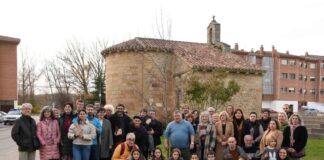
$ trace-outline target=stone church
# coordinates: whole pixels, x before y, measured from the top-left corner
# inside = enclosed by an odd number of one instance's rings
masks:
[[[228,79],[234,79],[240,86],[240,91],[232,99],[228,104],[232,104],[237,108],[242,108],[246,114],[251,111],[259,112],[261,108],[262,98],[262,75],[264,72],[261,68],[232,53],[229,45],[220,41],[220,24],[213,19],[207,28],[207,43],[202,43],[178,41],[147,38],[135,38],[115,45],[102,51],[102,55],[106,58],[106,102],[115,106],[119,103],[124,104],[131,115],[138,113],[141,108],[154,107],[158,112],[171,113],[174,109],[187,103],[184,97],[184,80],[190,78],[190,75],[197,75],[202,78],[210,76],[212,70],[217,69],[226,69],[229,73]],[[196,107],[190,106],[194,109]]]

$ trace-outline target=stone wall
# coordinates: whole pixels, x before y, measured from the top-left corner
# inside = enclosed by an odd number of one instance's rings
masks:
[[[225,81],[229,81],[233,79],[239,84],[240,88],[240,89],[239,93],[238,93],[232,97],[231,101],[226,103],[225,105],[220,108],[216,108],[217,112],[224,110],[224,106],[229,105],[233,105],[235,109],[240,107],[243,111],[246,118],[252,110],[258,113],[262,112],[261,111],[262,101],[262,75],[248,74],[235,73],[231,73],[226,77]],[[210,72],[194,72],[193,74],[198,77],[204,79],[206,79],[210,77],[212,73]],[[190,103],[183,99],[182,99],[182,103]],[[192,110],[197,108],[195,106],[191,106]],[[183,93],[184,95],[184,90]]]
[[[106,100],[108,104],[116,105],[119,103],[123,103],[131,115],[137,114],[140,109],[154,107],[160,114],[170,112],[175,105],[175,87],[174,79],[172,75],[174,72],[175,57],[172,53],[156,52],[125,52],[112,54],[106,56]],[[167,109],[163,107],[167,105]]]
[[[115,106],[119,103],[123,103],[131,115],[137,114],[141,108],[148,108],[153,107],[157,110],[158,114],[164,118],[169,117],[177,106],[186,104],[184,93],[185,93],[185,81],[189,79],[193,69],[185,61],[171,53],[159,52],[124,52],[122,53],[110,54],[106,56],[106,98],[106,102]],[[243,108],[245,115],[251,111],[255,111],[259,113],[261,109],[262,95],[262,75],[248,74],[238,74],[231,74],[226,78],[229,80],[234,78],[241,88],[239,93],[232,98],[231,102],[227,103],[233,105],[237,108]],[[206,78],[211,75],[209,72],[195,72],[195,75],[198,75],[202,78]],[[181,92],[177,97],[177,90]]]

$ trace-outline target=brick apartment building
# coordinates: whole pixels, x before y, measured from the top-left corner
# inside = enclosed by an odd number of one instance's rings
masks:
[[[283,104],[294,104],[294,112],[303,105],[314,106],[324,106],[324,56],[318,56],[310,55],[306,52],[304,56],[291,55],[288,51],[285,53],[279,53],[273,45],[271,51],[264,51],[263,45],[257,52],[251,51],[250,52],[239,49],[238,44],[235,44],[234,50],[232,48],[232,53],[239,55],[248,60],[252,63],[262,67],[266,72],[263,77],[263,85],[262,108],[271,108],[275,110],[281,110]]]
[[[12,109],[17,101],[17,45],[19,44],[20,40],[20,39],[3,36],[0,35],[0,110],[3,111],[8,111],[11,107]]]

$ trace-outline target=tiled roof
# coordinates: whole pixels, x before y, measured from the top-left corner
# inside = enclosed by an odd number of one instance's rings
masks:
[[[0,43],[1,41],[4,42],[9,42],[18,44],[20,41],[20,39],[16,38],[9,37],[5,36],[1,36],[0,34]]]
[[[205,43],[199,43],[178,41],[174,41],[158,39],[144,38],[136,38],[118,44],[104,50],[101,52],[104,56],[108,54],[120,52],[131,51],[149,51],[166,52],[170,52],[175,54],[181,57],[189,63],[193,68],[202,69],[213,69],[211,68],[225,69],[233,71],[238,71],[256,73],[262,73],[263,71],[259,66],[252,64],[246,60],[232,53],[222,53],[216,46]]]

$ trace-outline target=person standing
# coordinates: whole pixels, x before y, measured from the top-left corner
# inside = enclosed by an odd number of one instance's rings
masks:
[[[284,104],[283,106],[283,110],[286,114],[287,116],[287,118],[288,120],[293,113],[293,105],[292,104],[288,105],[290,104]]]
[[[226,105],[225,111],[227,112],[228,116],[228,121],[232,122],[234,114],[234,106],[232,105],[228,105],[227,107]]]
[[[234,136],[234,130],[233,123],[229,121],[228,120],[228,115],[226,111],[222,111],[220,114],[220,121],[216,123],[216,138],[217,142],[216,149],[216,160],[221,159],[224,150],[227,146],[227,139]]]
[[[90,157],[91,160],[99,160],[99,147],[98,140],[102,131],[102,127],[98,118],[96,117],[95,116],[94,110],[95,110],[93,105],[92,104],[88,104],[86,107],[87,117],[88,122],[89,122],[94,125],[96,129],[96,133],[97,137],[92,140],[91,150]]]
[[[135,134],[136,139],[135,142],[136,145],[139,146],[140,151],[143,153],[145,153],[146,158],[147,157],[148,149],[148,136],[146,128],[142,125],[142,118],[139,116],[134,116],[133,118],[133,122],[130,126],[130,130],[129,131]]]
[[[216,132],[215,125],[211,124],[209,120],[209,114],[206,110],[206,112],[202,112],[200,116],[200,122],[197,128],[196,137],[196,144],[198,145],[197,150],[198,150],[198,154],[201,160],[203,160],[207,159],[207,153],[211,151],[215,150],[216,142]]]
[[[62,115],[61,115],[59,119],[59,123],[61,134],[61,140],[60,147],[61,159],[64,160],[72,160],[72,140],[68,138],[68,134],[69,128],[73,122],[72,122],[75,117],[73,113],[72,114],[73,105],[72,103],[66,102],[64,105],[64,111]]]
[[[87,115],[85,110],[80,110],[78,113],[77,122],[73,123],[70,127],[68,133],[68,138],[73,140],[73,144],[72,148],[73,154],[73,159],[76,160],[88,160],[90,159],[91,147],[93,143],[92,140],[96,138],[96,127],[87,120]]]
[[[61,136],[59,126],[57,120],[55,119],[53,110],[49,106],[45,106],[42,111],[40,116],[40,120],[37,125],[37,136],[41,144],[40,151],[39,150],[41,160],[47,160],[51,159],[52,160],[56,159],[60,159],[59,147]]]
[[[180,149],[182,155],[185,160],[188,160],[190,155],[189,154],[189,149],[193,149],[194,147],[194,141],[195,135],[194,130],[191,124],[188,122],[182,119],[182,114],[180,111],[176,110],[175,112],[174,110],[173,116],[174,120],[168,124],[164,134],[165,135],[164,146],[169,149],[169,139],[171,143],[171,149],[177,148]]]
[[[114,145],[115,147],[126,140],[126,136],[129,132],[130,124],[132,121],[130,117],[125,114],[125,106],[122,104],[118,104],[116,107],[116,111],[114,115],[112,115],[109,119],[111,123],[112,127],[113,137],[114,141]]]
[[[185,119],[187,114],[191,113],[190,112],[189,107],[190,106],[186,104],[186,106],[185,104],[182,108],[182,119]]]
[[[161,144],[161,142],[160,138],[163,134],[163,132],[162,123],[158,120],[156,118],[156,111],[152,109],[150,110],[149,110],[148,114],[150,118],[147,119],[145,123],[147,127],[148,138],[149,146],[149,152],[153,152],[155,147]]]
[[[262,117],[259,121],[262,126],[262,127],[265,132],[268,128],[269,123],[271,120],[270,114],[270,110],[266,109],[263,109],[262,112]]]
[[[38,141],[36,131],[37,129],[35,120],[31,117],[32,105],[29,103],[23,103],[22,106],[21,110],[22,112],[22,116],[16,120],[16,121],[11,131],[11,136],[18,146],[19,156],[19,160],[35,160],[35,152],[40,146],[39,139]]]
[[[74,114],[77,114],[79,111],[84,109],[84,101],[81,99],[77,99],[76,102],[76,109]]]
[[[255,112],[251,112],[248,120],[247,121],[250,126],[250,135],[252,136],[252,140],[255,146],[259,147],[260,141],[263,135],[264,131],[262,127],[262,126],[257,119],[257,113]]]
[[[284,129],[288,126],[288,118],[285,112],[279,112],[278,115],[278,119],[280,131],[282,131],[283,133]]]
[[[97,115],[99,120],[102,127],[102,131],[99,137],[99,143],[100,159],[103,160],[108,160],[112,153],[109,151],[112,149],[113,143],[113,136],[111,128],[111,124],[110,121],[104,118],[106,111],[104,108],[99,108],[97,112]]]
[[[242,147],[244,146],[244,136],[250,134],[250,126],[248,122],[244,119],[243,111],[240,109],[236,109],[234,112],[233,120],[234,136],[236,138],[237,144],[238,145]]]

